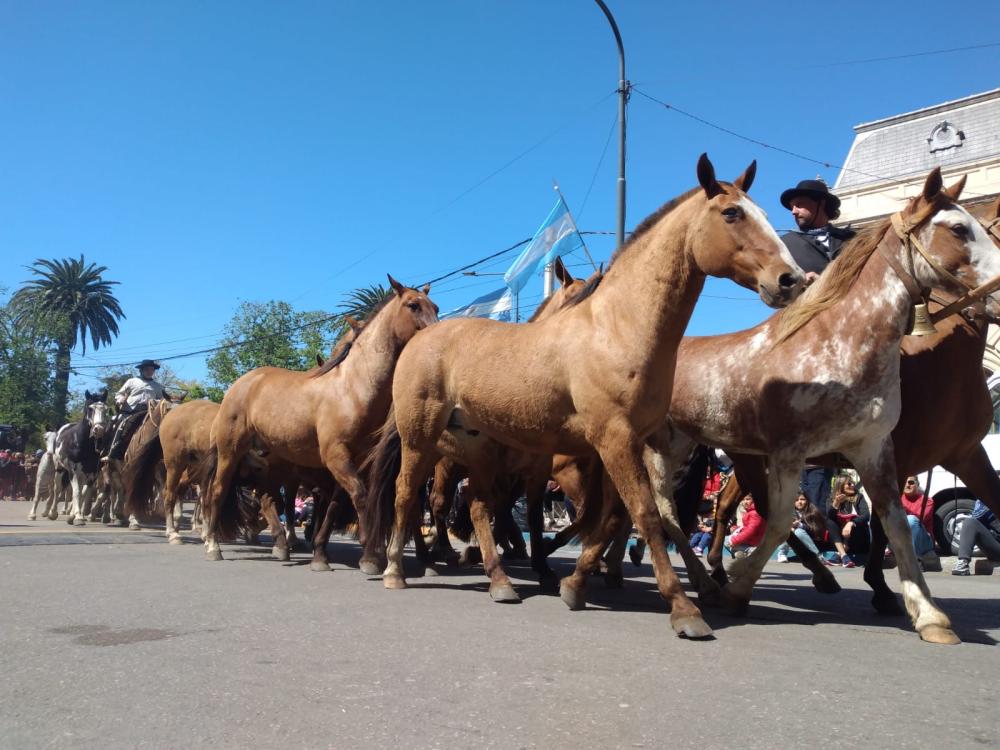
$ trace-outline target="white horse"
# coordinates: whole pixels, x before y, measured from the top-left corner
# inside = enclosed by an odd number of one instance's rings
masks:
[[[55,521],[58,516],[58,500],[61,494],[59,485],[56,481],[56,469],[54,453],[56,433],[52,431],[44,433],[45,451],[39,462],[36,476],[33,503],[28,516],[28,520],[36,520],[37,508],[43,497],[46,499],[46,505],[42,515]]]

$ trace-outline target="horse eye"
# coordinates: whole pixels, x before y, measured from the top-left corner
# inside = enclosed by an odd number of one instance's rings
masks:
[[[412,310],[415,311],[419,310],[419,304],[415,302],[411,302],[406,304],[407,307]]]
[[[957,236],[963,237],[969,234],[968,228],[963,224],[958,224],[951,227],[951,231]]]
[[[723,210],[722,213],[728,222],[734,220],[739,217],[740,213],[740,209],[736,207],[730,207]]]

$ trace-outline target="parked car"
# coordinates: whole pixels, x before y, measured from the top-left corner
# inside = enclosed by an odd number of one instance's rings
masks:
[[[940,466],[936,466],[928,472],[919,475],[918,479],[925,492],[933,499],[935,512],[935,536],[942,553],[947,554],[957,554],[959,536],[962,523],[970,515],[976,499],[975,495],[966,487],[960,478]],[[989,434],[984,437],[982,443],[993,466],[1000,467],[1000,372],[990,377],[987,382],[994,410],[993,422]]]

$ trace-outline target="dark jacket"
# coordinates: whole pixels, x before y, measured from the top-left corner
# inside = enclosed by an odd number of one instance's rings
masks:
[[[800,267],[806,272],[822,273],[830,262],[838,256],[844,242],[854,237],[855,233],[851,228],[838,228],[828,224],[830,239],[830,250],[811,235],[798,232],[787,232],[781,238],[788,248],[793,258]]]

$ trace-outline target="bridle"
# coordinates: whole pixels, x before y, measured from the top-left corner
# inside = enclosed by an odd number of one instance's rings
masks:
[[[946,270],[930,255],[916,236],[915,231],[925,223],[927,219],[915,224],[908,223],[900,212],[891,216],[891,225],[893,229],[906,251],[905,257],[908,268],[904,268],[897,257],[886,249],[883,243],[879,245],[879,250],[883,257],[901,280],[908,292],[914,305],[925,305],[930,295],[930,289],[921,286],[915,278],[913,257],[914,251],[920,254],[938,275],[959,287],[963,287],[968,291],[929,316],[932,322],[937,322],[982,301],[985,297],[1000,288],[1000,275],[996,276],[976,288]],[[1000,216],[987,223],[977,220],[990,237],[1000,244]],[[984,308],[981,314],[992,322],[992,316],[988,316]]]

